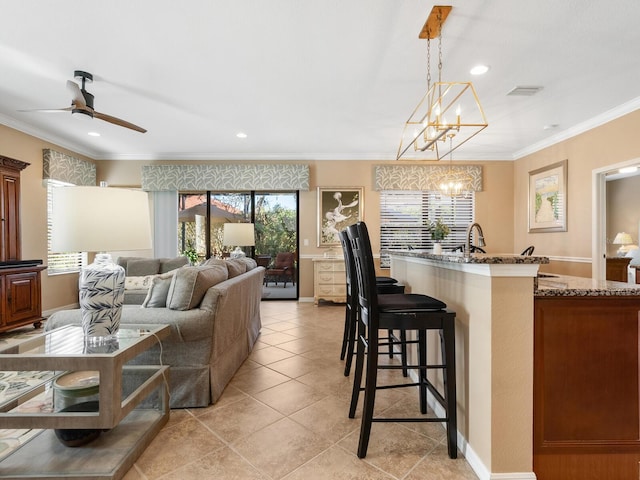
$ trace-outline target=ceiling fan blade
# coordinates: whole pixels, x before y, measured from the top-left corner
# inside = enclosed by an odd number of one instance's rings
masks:
[[[72,110],[75,106],[71,106],[69,107],[57,109],[29,109],[17,110],[20,112],[30,112],[51,113],[55,113],[72,111]]]
[[[75,104],[77,109],[86,109],[86,101],[84,96],[79,86],[74,82],[68,79],[67,83],[67,87],[73,94],[73,104]]]
[[[94,118],[97,118],[108,122],[113,124],[127,128],[143,133],[145,133],[147,130],[134,124],[112,116],[95,111],[93,113]]]

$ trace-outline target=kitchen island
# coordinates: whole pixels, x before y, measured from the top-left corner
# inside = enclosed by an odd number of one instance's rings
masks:
[[[533,343],[534,284],[540,265],[549,262],[548,258],[535,256],[473,254],[467,259],[462,254],[446,253],[440,255],[414,250],[389,252],[391,259],[391,275],[406,286],[407,291],[431,295],[445,302],[449,308],[456,312],[456,358],[459,446],[466,459],[481,479],[489,479],[492,474],[500,473],[504,479],[536,479],[533,470]],[[429,339],[429,349],[433,354],[439,352],[439,339],[434,336]]]
[[[539,266],[548,262],[548,258],[510,255],[473,254],[467,259],[461,254],[435,254],[412,250],[391,252],[391,275],[406,285],[407,291],[426,294],[442,299],[456,314],[456,348],[458,423],[460,449],[481,480],[490,478],[546,480],[545,472],[539,471],[538,449],[534,443],[534,317],[539,315],[539,298],[545,303],[557,298],[573,301],[579,296],[614,300],[624,297],[630,301],[629,310],[636,308],[636,330],[640,290],[633,285],[614,282],[594,282],[583,278],[583,283],[569,282],[567,277],[538,277]],[[546,400],[537,396],[543,382],[558,381],[560,375],[574,375],[561,369],[553,370],[551,375],[546,367],[540,378],[540,365],[536,363],[536,402]],[[635,388],[637,398],[637,365],[638,335],[634,336],[636,356],[635,362]],[[439,340],[435,337],[429,340],[432,353],[439,350]],[[564,461],[548,455],[556,464],[546,464],[551,471]],[[552,395],[558,384],[554,384],[545,394]],[[563,408],[571,404],[572,398],[565,398]],[[557,441],[562,443],[561,432],[555,431]],[[637,417],[628,419],[638,429]],[[561,347],[566,337],[555,338]],[[557,415],[546,420],[553,422],[559,419]],[[564,479],[585,477],[564,475]],[[540,432],[536,422],[536,442]],[[536,353],[541,351],[536,343]],[[560,448],[557,442],[552,448]]]

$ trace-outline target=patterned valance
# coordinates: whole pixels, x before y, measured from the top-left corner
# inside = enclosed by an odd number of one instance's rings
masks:
[[[444,177],[448,172],[459,173],[464,173],[469,180],[463,189],[467,191],[482,191],[482,166],[454,166],[444,165],[440,166],[422,165],[379,165],[375,167],[375,184],[374,189],[379,190],[438,191]]]
[[[55,180],[64,182],[79,186],[96,186],[96,167],[93,163],[85,161],[51,149],[43,149],[43,180]]]
[[[309,165],[290,164],[205,164],[203,165],[168,165],[142,166],[142,189],[148,191],[164,191],[168,190],[181,191],[225,190],[264,190],[268,191],[283,190],[309,190]]]

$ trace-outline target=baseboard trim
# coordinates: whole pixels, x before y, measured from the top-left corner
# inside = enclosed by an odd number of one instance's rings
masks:
[[[490,472],[459,430],[457,430],[457,436],[458,448],[462,453],[474,472],[478,476],[479,480],[536,480],[537,478],[534,472],[517,472],[495,473]],[[428,392],[427,402],[430,408],[435,412],[436,416],[445,416],[445,409],[435,399],[431,393]],[[414,371],[410,373],[411,376],[416,383],[418,379]],[[446,429],[446,425],[442,422],[443,429]]]

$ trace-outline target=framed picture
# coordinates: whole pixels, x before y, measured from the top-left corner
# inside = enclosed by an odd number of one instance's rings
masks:
[[[329,187],[331,188],[318,187],[317,191],[318,219],[317,227],[318,237],[317,246],[319,247],[340,245],[340,241],[338,236],[338,232],[347,227],[363,219],[363,187]]]
[[[558,232],[567,232],[567,159],[560,162],[529,172],[529,197],[528,201],[529,217],[529,233]]]

